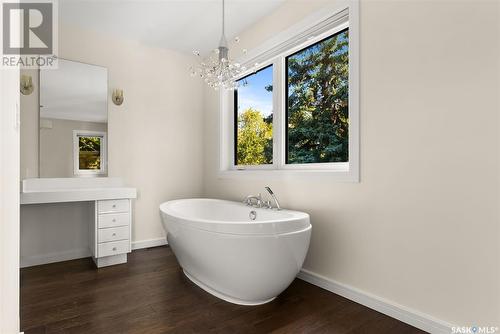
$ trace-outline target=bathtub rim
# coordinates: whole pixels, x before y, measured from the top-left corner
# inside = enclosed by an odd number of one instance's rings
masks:
[[[230,236],[239,237],[284,237],[307,232],[312,229],[312,225],[309,221],[308,225],[300,229],[280,232],[255,233],[241,232],[234,232],[218,231],[202,228],[203,227],[194,226],[194,224],[184,224],[181,228],[185,229],[189,229],[213,234],[218,235]]]
[[[214,224],[223,224],[225,223],[239,225],[246,225],[252,223],[247,221],[221,221],[210,219],[196,218],[181,214],[173,213],[167,209],[168,205],[172,205],[178,202],[193,200],[213,201],[229,203],[233,205],[237,205],[245,207],[249,209],[265,210],[269,210],[275,212],[292,213],[293,217],[284,218],[280,219],[270,219],[263,221],[256,221],[255,224],[267,224],[289,222],[305,219],[310,220],[309,214],[305,212],[285,209],[279,210],[274,209],[258,208],[251,207],[239,202],[227,200],[210,198],[186,198],[180,199],[171,200],[164,202],[160,204],[159,208],[161,212],[175,218],[193,222],[207,223]]]

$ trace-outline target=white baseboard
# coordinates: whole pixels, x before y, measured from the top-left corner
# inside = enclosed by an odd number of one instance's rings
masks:
[[[297,277],[305,281],[346,298],[351,300],[394,318],[420,329],[435,334],[447,334],[451,333],[452,325],[428,315],[406,307],[352,287],[335,281],[328,278],[302,268]]]
[[[65,261],[83,258],[91,256],[90,251],[87,247],[83,249],[74,249],[61,252],[57,252],[38,255],[28,256],[21,256],[20,263],[20,267],[22,268],[45,264]],[[136,241],[132,242],[131,245],[132,250],[162,246],[168,244],[166,238],[155,238],[157,239],[152,239]]]
[[[81,249],[74,249],[61,252],[56,252],[38,255],[26,256],[21,256],[20,261],[20,267],[22,268],[51,263],[59,262],[83,258],[91,256],[89,248],[83,248]]]
[[[158,238],[154,239],[150,239],[146,240],[134,241],[132,243],[132,250],[136,250],[141,249],[155,247],[166,245],[168,244],[166,238]]]

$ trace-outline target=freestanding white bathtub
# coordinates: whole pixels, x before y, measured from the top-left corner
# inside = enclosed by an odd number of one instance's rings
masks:
[[[243,305],[256,305],[269,302],[289,286],[301,268],[309,246],[311,226],[308,214],[296,211],[255,208],[236,202],[212,199],[183,199],[166,202],[160,205],[160,210],[164,227],[166,229],[168,242],[188,278],[204,290],[226,301]],[[255,221],[249,218],[255,214]]]

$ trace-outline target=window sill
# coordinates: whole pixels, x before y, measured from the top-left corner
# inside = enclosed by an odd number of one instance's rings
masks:
[[[217,176],[220,179],[249,179],[254,180],[258,179],[275,180],[284,180],[295,179],[314,180],[342,182],[357,183],[359,182],[359,173],[355,171],[351,170],[306,169],[247,169],[245,170],[219,170]]]

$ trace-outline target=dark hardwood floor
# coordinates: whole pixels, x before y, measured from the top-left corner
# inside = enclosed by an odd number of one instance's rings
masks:
[[[21,326],[25,334],[52,333],[197,333],[351,333],[392,333],[397,334],[422,333],[422,331],[298,279],[274,301],[265,305],[250,307],[230,304],[208,294],[189,281],[183,274],[171,250],[167,246],[136,251],[129,255],[129,263],[96,270],[90,258],[21,269]]]

